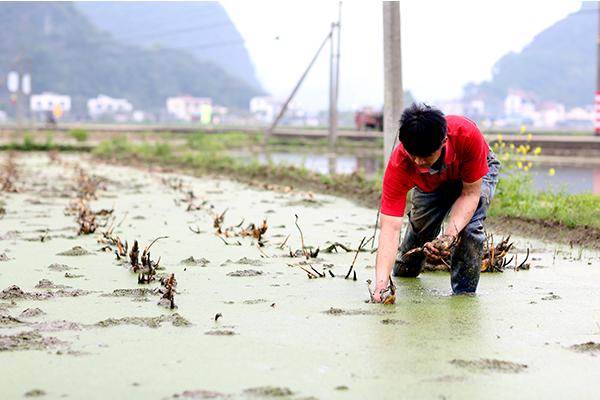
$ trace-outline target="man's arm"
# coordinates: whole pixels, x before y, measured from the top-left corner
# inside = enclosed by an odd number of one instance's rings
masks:
[[[380,295],[380,290],[387,288],[391,273],[397,254],[403,217],[397,217],[381,214],[381,227],[376,262],[376,276],[374,300],[377,302],[381,301]]]
[[[461,194],[454,204],[450,213],[449,223],[445,233],[456,237],[470,221],[474,214],[477,208],[481,194],[482,178],[472,183],[463,183],[463,186]]]
[[[481,187],[483,178],[471,183],[467,183],[463,182],[463,186],[461,194],[455,202],[451,210],[447,229],[445,230],[444,235],[448,235],[457,238],[459,234],[470,221],[474,214],[477,208],[481,194]],[[442,255],[438,250],[431,242],[424,245],[424,254],[431,260],[436,261],[449,255],[449,251]]]

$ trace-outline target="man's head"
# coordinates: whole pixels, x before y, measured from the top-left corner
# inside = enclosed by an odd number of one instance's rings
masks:
[[[430,168],[440,157],[442,148],[446,141],[447,128],[446,121],[443,113],[439,110],[423,103],[414,103],[405,109],[400,119],[399,138],[408,154],[416,165],[421,168]]]

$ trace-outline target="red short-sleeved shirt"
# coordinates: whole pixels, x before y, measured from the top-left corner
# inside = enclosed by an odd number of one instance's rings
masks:
[[[418,169],[412,161],[401,143],[396,147],[391,156],[384,175],[381,205],[381,213],[390,216],[404,216],[407,192],[415,186],[425,192],[430,192],[438,188],[441,183],[446,181],[459,180],[468,183],[474,182],[486,175],[488,171],[487,158],[489,148],[482,134],[474,122],[464,117],[448,115],[446,119],[447,123],[447,139],[444,162],[445,167],[439,172],[432,174],[428,170],[424,171]]]

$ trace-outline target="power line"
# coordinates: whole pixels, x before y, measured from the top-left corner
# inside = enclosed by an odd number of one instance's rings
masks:
[[[207,25],[195,26],[173,30],[169,30],[161,32],[143,33],[132,34],[123,36],[116,36],[112,38],[115,40],[127,40],[132,38],[143,39],[155,37],[165,37],[177,35],[183,33],[194,32],[226,25],[231,25],[231,21],[227,20],[212,24]]]

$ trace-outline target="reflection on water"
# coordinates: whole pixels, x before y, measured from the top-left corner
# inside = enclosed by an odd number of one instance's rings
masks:
[[[266,153],[262,152],[254,154],[235,154],[246,160],[257,159],[261,164],[269,163],[291,165],[305,168],[312,171],[324,174],[348,174],[359,171],[369,178],[374,178],[383,172],[383,160],[375,154],[369,153],[362,155],[315,153],[298,153],[276,152]],[[556,172],[554,176],[548,175],[548,167],[536,165],[531,169],[534,180],[534,188],[541,190],[549,190],[556,191],[563,190],[569,193],[589,193],[600,194],[600,166],[561,166],[555,168]]]
[[[260,163],[264,163],[271,162],[275,164],[280,164],[291,165],[305,168],[312,171],[324,174],[349,174],[360,171],[370,178],[375,177],[379,171],[383,170],[383,161],[373,154],[363,155],[355,155],[327,153],[320,154],[316,153],[296,153],[274,152],[269,154],[263,153],[259,153],[255,155]]]

